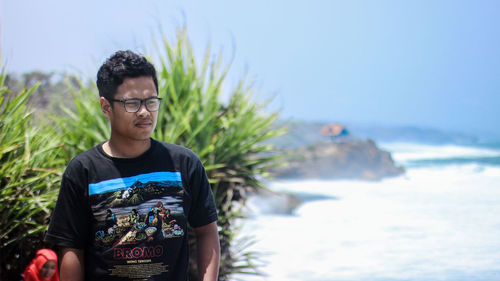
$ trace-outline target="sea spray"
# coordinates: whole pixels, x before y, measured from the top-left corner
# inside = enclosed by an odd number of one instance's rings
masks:
[[[494,280],[500,273],[500,197],[500,167],[475,163],[456,164],[419,166],[408,169],[405,175],[376,182],[356,181],[327,181],[313,180],[281,181],[270,184],[272,189],[281,192],[297,193],[304,192],[335,198],[305,202],[288,215],[267,213],[254,216],[242,222],[242,234],[254,236],[256,242],[251,249],[265,254],[262,258],[265,262],[261,269],[268,277],[243,276],[244,280]],[[443,158],[442,150],[450,159],[457,156],[480,157],[496,155],[497,150],[485,150],[481,148],[455,147],[449,150],[431,146],[427,148],[428,154],[416,154],[409,158],[417,160],[417,156]],[[395,159],[409,161],[408,155],[399,154],[395,148]],[[259,208],[258,204],[254,204],[252,208]]]

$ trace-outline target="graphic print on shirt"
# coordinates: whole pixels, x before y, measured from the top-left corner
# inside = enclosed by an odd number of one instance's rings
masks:
[[[117,246],[123,245],[148,244],[152,245],[165,240],[184,236],[186,219],[182,205],[183,190],[180,172],[153,172],[155,173],[142,174],[130,177],[113,179],[91,184],[89,184],[89,192],[92,211],[97,222],[94,224],[95,238],[95,245],[106,248],[115,248],[114,258],[119,259],[132,257],[130,253],[120,253]],[[150,248],[147,254],[151,257],[163,255],[163,248]]]

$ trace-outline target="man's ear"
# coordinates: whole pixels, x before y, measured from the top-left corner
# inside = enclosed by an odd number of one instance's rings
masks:
[[[112,109],[111,105],[107,99],[103,97],[99,97],[101,98],[99,99],[102,112],[103,112],[107,119],[108,118],[109,120]]]

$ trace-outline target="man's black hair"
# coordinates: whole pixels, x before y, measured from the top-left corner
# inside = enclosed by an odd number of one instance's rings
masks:
[[[134,78],[144,76],[150,76],[153,80],[158,93],[158,82],[155,68],[145,57],[137,54],[129,50],[125,51],[118,51],[108,58],[98,71],[97,76],[97,86],[99,91],[99,95],[109,100],[113,99],[118,87],[122,84],[125,78]]]

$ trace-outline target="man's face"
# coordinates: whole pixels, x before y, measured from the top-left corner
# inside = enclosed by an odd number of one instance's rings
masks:
[[[126,111],[122,102],[113,102],[113,107],[109,106],[110,102],[101,97],[101,105],[106,116],[110,120],[111,126],[111,134],[112,138],[118,141],[141,141],[148,140],[151,136],[156,125],[157,119],[157,111],[153,112],[149,112],[143,103],[138,111],[134,113]],[[157,92],[152,77],[148,76],[143,76],[134,78],[125,78],[122,84],[118,87],[114,97],[115,100],[120,100],[133,98],[142,99],[153,97],[157,97]]]

